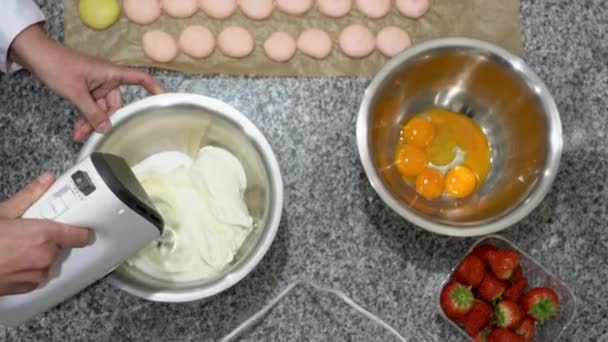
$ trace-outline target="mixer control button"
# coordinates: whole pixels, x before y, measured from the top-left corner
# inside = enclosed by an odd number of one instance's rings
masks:
[[[93,192],[96,188],[88,174],[84,171],[79,170],[74,173],[71,177],[74,182],[80,191],[86,196],[87,196]]]

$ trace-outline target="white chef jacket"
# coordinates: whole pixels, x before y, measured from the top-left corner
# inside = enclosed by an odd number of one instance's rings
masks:
[[[33,24],[44,21],[44,16],[42,12],[32,0],[0,0],[0,71],[6,73],[16,71],[21,67],[9,60],[8,51],[11,44],[15,37],[25,29]]]

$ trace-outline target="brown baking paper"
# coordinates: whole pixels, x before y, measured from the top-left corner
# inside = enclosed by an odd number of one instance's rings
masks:
[[[200,74],[269,75],[300,76],[369,76],[375,74],[387,60],[377,51],[368,57],[356,60],[345,56],[336,44],[340,30],[355,22],[369,27],[374,33],[389,25],[399,26],[409,32],[414,42],[419,42],[437,37],[460,36],[476,38],[496,43],[519,55],[523,53],[520,25],[520,0],[431,0],[431,9],[422,19],[414,20],[404,18],[394,7],[388,17],[374,20],[365,17],[355,8],[345,18],[331,19],[323,16],[315,9],[301,17],[289,16],[276,9],[271,18],[263,21],[250,20],[239,12],[225,20],[215,20],[207,17],[201,12],[189,19],[174,19],[164,14],[154,24],[143,26],[132,23],[123,15],[117,23],[106,31],[96,31],[84,26],[78,15],[78,0],[64,0],[64,15],[65,43],[69,46],[90,54],[108,59],[121,64],[133,66],[155,67]],[[160,29],[172,34],[176,39],[184,28],[192,24],[202,24],[208,27],[217,35],[221,29],[230,25],[240,25],[250,30],[256,38],[256,48],[253,54],[243,59],[226,58],[218,49],[206,59],[196,60],[182,54],[171,63],[161,65],[146,58],[142,50],[141,37],[147,30]],[[307,28],[320,28],[330,33],[334,42],[334,49],[329,57],[319,61],[299,53],[288,63],[278,63],[270,61],[263,52],[263,42],[274,31],[285,31],[296,37]]]

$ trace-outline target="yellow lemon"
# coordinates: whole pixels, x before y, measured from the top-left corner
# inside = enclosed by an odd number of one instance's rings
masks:
[[[121,7],[118,0],[80,0],[79,5],[79,14],[81,19],[84,24],[96,30],[104,30],[110,27],[119,19],[121,12]]]

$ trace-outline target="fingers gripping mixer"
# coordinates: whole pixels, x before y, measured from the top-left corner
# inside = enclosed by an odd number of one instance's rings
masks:
[[[54,220],[62,223],[90,228],[92,232],[92,242],[84,248],[63,250],[51,268],[48,281],[30,293],[0,297],[0,324],[13,326],[25,321],[51,308],[67,299],[113,270],[128,258],[162,234],[163,224],[162,219],[128,165],[122,158],[109,154],[93,153],[58,179],[42,198],[24,213],[23,218],[34,218]]]

